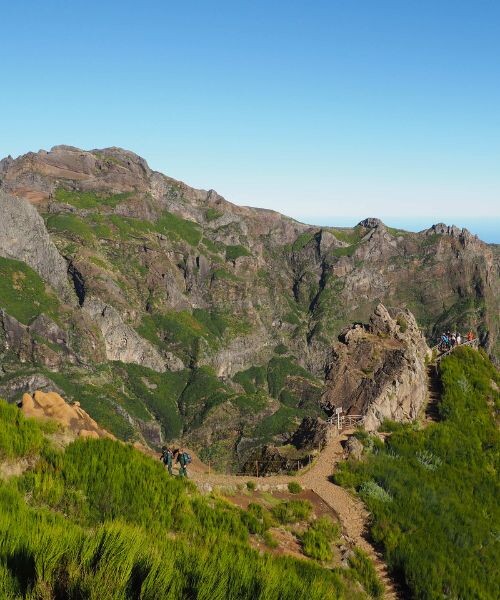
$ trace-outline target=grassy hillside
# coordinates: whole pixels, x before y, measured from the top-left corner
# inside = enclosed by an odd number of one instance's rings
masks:
[[[500,465],[500,439],[497,424],[500,395],[498,391],[500,376],[484,353],[463,347],[441,362],[444,393],[439,409],[443,420],[420,431],[412,426],[391,426],[392,434],[384,444],[373,438],[365,437],[365,458],[360,462],[347,462],[335,477],[339,483],[356,489],[375,516],[371,532],[375,540],[383,545],[388,562],[395,571],[401,573],[415,599],[462,598],[492,599],[500,597],[500,573],[498,569],[498,558],[500,550],[500,511],[498,501],[500,490],[498,472]]]
[[[29,456],[37,465],[20,477],[0,482],[0,597],[7,600],[80,598],[101,600],[142,599],[299,599],[367,598],[366,594],[355,580],[363,580],[361,569],[327,570],[318,563],[259,553],[249,545],[250,534],[266,538],[266,525],[251,511],[242,511],[215,496],[202,497],[188,481],[168,477],[161,464],[126,445],[108,440],[78,440],[62,452],[52,448],[39,424],[24,419],[18,409],[0,401],[0,462]],[[312,540],[307,540],[308,552],[313,555]]]

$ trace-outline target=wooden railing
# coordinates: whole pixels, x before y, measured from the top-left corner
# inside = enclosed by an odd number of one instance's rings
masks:
[[[340,431],[350,428],[355,427],[359,427],[363,425],[364,421],[364,415],[333,415],[327,419],[327,423],[332,426],[336,427]]]

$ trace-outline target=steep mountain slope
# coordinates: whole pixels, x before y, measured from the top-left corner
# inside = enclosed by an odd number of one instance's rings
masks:
[[[3,349],[1,391],[12,399],[35,389],[61,391],[80,402],[93,417],[120,437],[141,437],[156,445],[165,437],[182,437],[197,447],[205,458],[241,463],[254,447],[269,441],[286,441],[303,418],[323,415],[320,403],[333,342],[345,324],[367,319],[380,300],[388,306],[409,307],[430,339],[445,326],[477,329],[485,346],[493,352],[498,338],[498,269],[492,249],[465,230],[438,225],[418,234],[392,230],[375,219],[367,219],[353,229],[313,228],[271,211],[235,206],[212,191],[196,190],[150,169],[144,160],[133,153],[116,148],[88,151],[63,146],[0,161],[0,308],[0,344]]]
[[[61,450],[51,445],[46,434],[54,432],[53,425],[24,418],[17,408],[0,401],[0,596],[4,600],[54,600],[85,597],[90,600],[114,600],[202,598],[281,600],[307,597],[312,600],[373,599],[372,588],[381,589],[370,562],[339,535],[339,526],[331,519],[315,519],[308,501],[277,502],[272,512],[255,503],[242,511],[216,495],[201,496],[191,482],[169,475],[161,463],[127,445],[108,439],[78,439]],[[302,525],[303,549],[312,560],[301,560],[272,553],[273,533],[284,522]],[[333,555],[334,540],[352,555],[348,563],[342,565],[309,550],[305,531],[310,539],[323,541],[322,550]],[[23,473],[5,473],[3,467],[6,462],[30,465]]]

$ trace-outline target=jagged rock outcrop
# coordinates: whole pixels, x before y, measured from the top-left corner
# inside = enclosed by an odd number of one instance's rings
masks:
[[[43,365],[51,369],[56,369],[68,364],[75,364],[78,360],[77,356],[68,345],[68,334],[45,315],[41,314],[28,326],[24,325],[0,308],[0,330],[4,339],[4,349],[14,352],[20,363],[35,362]]]
[[[62,395],[64,391],[58,386],[47,376],[39,373],[33,374],[22,375],[10,379],[6,382],[0,384],[0,396],[10,402],[18,402],[25,393],[32,394],[36,391],[51,392],[55,392]]]
[[[350,436],[347,440],[344,446],[344,455],[349,458],[356,460],[360,460],[362,458],[364,447],[361,441],[354,436]]]
[[[69,286],[67,276],[67,265],[50,238],[43,220],[33,206],[23,199],[6,194],[0,188],[0,256],[20,260],[30,266],[68,302],[74,301],[74,296]]]
[[[343,331],[339,343],[334,346],[327,376],[327,388],[322,399],[322,404],[328,411],[333,412],[334,408],[342,407],[344,414],[365,415],[364,427],[368,430],[375,430],[385,418],[400,421],[415,420],[425,402],[427,394],[427,379],[425,359],[429,349],[413,315],[408,311],[395,311],[393,317],[383,305],[379,304],[373,313],[369,325],[356,325]]]

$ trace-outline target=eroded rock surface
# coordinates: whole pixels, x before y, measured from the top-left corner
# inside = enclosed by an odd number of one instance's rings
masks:
[[[68,404],[60,395],[54,392],[45,393],[41,391],[35,391],[33,395],[26,393],[23,395],[21,407],[23,414],[27,417],[50,419],[68,429],[77,436],[82,437],[91,437],[96,438],[107,437],[115,439],[110,433],[100,427],[80,406],[77,401],[72,405]]]
[[[86,301],[83,308],[94,320],[100,328],[106,345],[106,355],[108,360],[119,361],[126,363],[135,363],[159,371],[164,371],[168,366],[170,370],[178,370],[183,368],[182,362],[172,355],[163,358],[152,345],[141,337],[131,328],[124,323],[118,311],[111,306],[94,297],[90,297]]]
[[[0,189],[0,256],[16,259],[24,262],[32,268],[67,301],[74,301],[74,297],[67,280],[67,265],[50,238],[43,220],[33,206],[24,199],[7,194]]]
[[[343,414],[364,415],[366,430],[375,430],[385,418],[402,422],[416,419],[426,400],[427,392],[427,379],[425,358],[429,351],[427,344],[412,314],[408,311],[394,311],[393,317],[383,305],[379,304],[371,316],[369,324],[365,325],[358,324],[343,331],[339,343],[335,344],[327,375],[327,388],[322,399],[323,406],[332,413],[337,406],[343,408]]]

